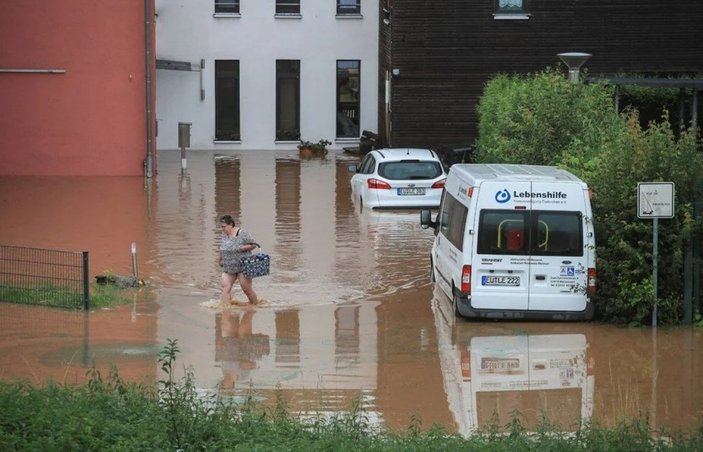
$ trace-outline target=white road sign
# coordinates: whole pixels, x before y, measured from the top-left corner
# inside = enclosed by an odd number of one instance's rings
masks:
[[[640,182],[638,185],[638,218],[674,218],[674,198],[675,188],[673,182]]]

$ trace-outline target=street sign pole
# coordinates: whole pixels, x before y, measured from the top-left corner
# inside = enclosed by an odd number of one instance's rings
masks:
[[[655,217],[653,220],[653,286],[654,302],[652,314],[652,326],[657,327],[658,291],[658,222],[658,218]]]
[[[653,294],[654,298],[652,316],[652,326],[657,327],[658,302],[658,218],[674,218],[674,198],[675,188],[673,182],[640,182],[638,185],[638,217],[642,219],[653,219]]]

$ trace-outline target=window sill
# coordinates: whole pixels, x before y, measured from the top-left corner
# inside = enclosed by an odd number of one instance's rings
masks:
[[[302,19],[302,15],[298,13],[284,13],[286,14],[280,13],[276,13],[274,16],[275,19]]]
[[[354,19],[358,20],[363,19],[363,15],[358,13],[354,13],[352,14],[338,14],[334,17],[337,19],[345,20],[346,19]]]
[[[296,140],[276,140],[275,139],[274,144],[297,144],[301,142],[297,140]]]
[[[213,16],[215,18],[241,18],[241,14],[239,13],[214,13]]]
[[[213,140],[213,144],[217,145],[218,144],[241,144],[241,140]]]
[[[529,20],[531,15],[527,13],[494,13],[493,16],[494,20]]]
[[[344,144],[357,143],[361,140],[359,138],[351,137],[339,137],[335,138],[335,143]]]

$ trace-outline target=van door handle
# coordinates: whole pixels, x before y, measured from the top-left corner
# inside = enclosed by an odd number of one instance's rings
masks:
[[[545,275],[536,275],[536,280],[543,281],[546,279]]]

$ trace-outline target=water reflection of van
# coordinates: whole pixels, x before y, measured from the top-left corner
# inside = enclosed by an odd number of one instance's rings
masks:
[[[447,178],[437,219],[433,222],[427,209],[421,212],[422,227],[432,226],[436,232],[431,254],[431,277],[452,301],[456,314],[466,317],[514,318],[548,318],[566,320],[592,319],[593,307],[589,295],[595,291],[595,242],[588,186],[568,171],[546,166],[495,164],[458,164],[451,167]]]
[[[490,428],[504,429],[516,412],[520,414],[523,425],[530,431],[534,431],[544,413],[550,422],[564,432],[578,430],[590,421],[593,411],[594,386],[593,361],[587,357],[588,344],[584,334],[536,334],[470,337],[467,342],[452,344],[451,340],[455,326],[448,323],[441,312],[435,309],[435,318],[438,329],[440,357],[445,390],[460,433],[467,436],[478,431]]]

